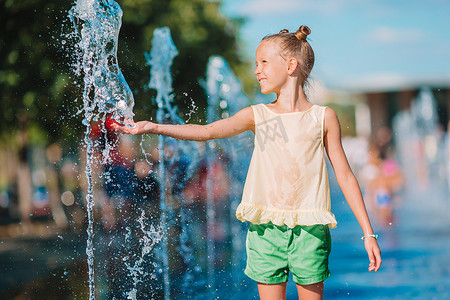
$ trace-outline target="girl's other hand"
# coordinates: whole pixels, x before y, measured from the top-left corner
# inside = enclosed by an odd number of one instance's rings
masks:
[[[157,124],[147,121],[134,122],[134,121],[130,119],[126,119],[123,126],[118,123],[115,123],[111,126],[115,129],[123,133],[137,135],[137,134],[156,133],[156,130]]]
[[[364,239],[364,241],[365,247],[368,254],[370,263],[368,268],[369,272],[373,271],[377,272],[379,269],[381,265],[381,252],[376,239],[372,237],[368,237]]]

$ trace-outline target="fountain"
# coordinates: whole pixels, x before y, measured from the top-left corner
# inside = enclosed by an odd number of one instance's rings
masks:
[[[121,117],[130,118],[134,117],[132,111],[134,104],[133,95],[120,70],[117,60],[117,51],[118,37],[121,25],[122,11],[117,3],[111,0],[78,0],[69,12],[69,18],[72,23],[74,32],[68,37],[74,39],[76,61],[74,65],[75,74],[83,77],[84,86],[83,93],[83,104],[84,118],[83,123],[86,127],[85,135],[86,159],[86,174],[88,187],[86,195],[88,223],[88,235],[86,251],[88,257],[89,277],[89,299],[95,299],[94,266],[94,247],[93,243],[94,229],[93,208],[94,204],[93,193],[93,175],[92,165],[94,161],[94,148],[93,141],[90,136],[91,132],[91,123],[100,120],[104,124],[108,114],[118,121]],[[106,147],[103,155],[108,160],[110,147]]]
[[[222,151],[228,156],[230,161],[227,172],[230,176],[231,183],[229,212],[230,218],[228,221],[230,225],[232,250],[231,259],[231,273],[236,274],[240,273],[239,266],[243,259],[242,250],[245,246],[245,242],[241,237],[242,227],[242,223],[235,218],[235,211],[239,203],[252,151],[253,139],[253,135],[249,132],[230,138],[209,142],[207,154],[208,160],[208,169],[212,171],[212,161],[217,155],[214,151],[218,145]],[[239,81],[233,73],[227,62],[221,56],[211,56],[208,63],[206,80],[201,83],[208,97],[207,117],[208,123],[231,116],[249,105],[249,100],[242,91],[241,85]],[[208,256],[210,258],[208,269],[208,281],[214,288],[214,244],[211,237],[212,222],[215,216],[215,212],[213,204],[214,200],[212,196],[212,176],[208,172],[207,183],[207,201],[208,229]],[[237,276],[233,276],[234,281],[234,285],[237,284]]]
[[[410,177],[406,178],[414,185],[426,190],[431,183],[439,183],[446,178],[445,164],[441,163],[446,161],[445,148],[442,133],[439,129],[439,125],[436,102],[430,88],[424,86],[413,101],[409,110],[399,112],[394,118],[393,123],[393,129],[396,134],[395,139],[396,147],[398,151],[401,165],[403,166],[405,175]]]
[[[77,39],[76,52],[77,61],[74,66],[76,74],[84,77],[84,89],[83,94],[85,118],[83,123],[86,125],[100,114],[112,114],[113,118],[118,120],[122,117],[133,118],[133,111],[134,101],[132,93],[118,65],[117,58],[117,47],[122,15],[123,13],[120,7],[115,1],[107,0],[78,0],[69,12],[69,17],[72,22],[74,31],[72,36]]]
[[[193,173],[198,163],[199,158],[196,144],[188,141],[177,141],[176,143],[170,138],[162,136],[158,136],[159,167],[159,179],[161,190],[160,198],[161,220],[161,228],[162,232],[166,233],[170,225],[174,225],[174,206],[179,207],[179,211],[183,233],[180,237],[180,253],[187,268],[183,281],[185,287],[189,287],[188,281],[192,280],[190,273],[195,268],[193,267],[192,250],[187,246],[188,234],[188,228],[184,226],[187,222],[188,212],[184,211],[182,196],[176,193],[170,193],[173,199],[167,202],[166,191],[181,190]],[[155,29],[152,41],[152,48],[150,53],[146,53],[147,64],[151,67],[150,76],[150,80],[148,87],[156,90],[157,94],[155,100],[158,107],[156,118],[158,123],[184,124],[184,121],[177,115],[177,107],[172,104],[173,100],[172,79],[170,71],[173,61],[178,52],[172,40],[169,28],[164,27]],[[166,299],[170,298],[170,289],[168,246],[169,238],[168,234],[164,234],[161,251],[163,264],[164,276],[164,294]],[[168,156],[166,150],[168,146],[171,148]],[[184,175],[182,180],[179,175]],[[179,164],[180,160],[184,162]],[[174,187],[175,184],[179,186]]]
[[[108,245],[112,254],[116,253],[113,247],[123,238],[123,244],[118,246],[123,252],[126,247],[133,247],[133,252],[122,254],[121,263],[127,273],[118,280],[128,281],[124,286],[117,285],[118,291],[113,291],[111,295],[133,299],[139,298],[141,286],[149,283],[143,280],[156,280],[161,276],[165,299],[175,298],[179,295],[200,295],[211,297],[216,295],[216,254],[219,247],[215,243],[213,230],[216,223],[216,210],[225,209],[230,217],[225,222],[231,225],[231,273],[238,272],[243,259],[242,224],[233,215],[238,204],[251,152],[252,135],[243,134],[232,138],[208,142],[203,150],[195,142],[179,141],[163,136],[158,137],[159,164],[156,172],[160,186],[160,218],[158,226],[148,225],[146,213],[141,209],[135,225],[128,223],[123,237],[114,235]],[[69,36],[75,43],[75,54],[74,73],[83,78],[83,104],[86,153],[86,171],[88,187],[86,195],[88,222],[87,252],[89,272],[89,299],[95,299],[94,256],[93,171],[95,143],[91,138],[92,122],[103,124],[110,119],[119,121],[123,118],[132,119],[134,102],[131,91],[122,74],[117,62],[117,44],[122,12],[117,2],[105,0],[78,0],[68,14],[74,30]],[[178,52],[171,38],[169,28],[165,27],[154,30],[151,52],[145,54],[146,60],[151,69],[148,87],[157,91],[155,99],[158,108],[156,118],[158,123],[185,124],[173,103],[172,79],[170,69]],[[209,61],[206,79],[201,82],[208,96],[208,123],[233,114],[248,105],[248,100],[242,92],[240,84],[223,58],[214,55]],[[207,173],[206,186],[206,237],[205,246],[206,278],[201,280],[203,267],[193,246],[195,226],[195,213],[183,197],[182,191],[199,169],[201,155],[204,149]],[[230,205],[218,209],[214,197],[213,162],[225,154],[230,162],[226,171],[231,177]],[[174,258],[168,254],[175,249],[182,261],[182,280],[171,279],[171,262]],[[110,152],[117,144],[106,141],[102,154],[101,164],[107,164],[110,159]],[[157,260],[151,263],[153,272],[146,265],[150,253]],[[150,155],[145,152],[143,138],[140,144],[147,162]],[[108,139],[106,128],[102,125],[103,138]],[[103,179],[112,180],[108,174],[104,174]]]

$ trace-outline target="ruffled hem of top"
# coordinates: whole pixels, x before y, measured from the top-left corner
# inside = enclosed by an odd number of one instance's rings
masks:
[[[251,204],[242,203],[237,207],[236,216],[242,222],[248,221],[254,224],[263,224],[271,222],[276,225],[281,226],[285,224],[289,227],[293,228],[298,225],[312,225],[321,224],[328,225],[329,228],[337,228],[337,223],[335,217],[331,212],[326,210],[298,211],[276,211],[265,208],[252,206]]]

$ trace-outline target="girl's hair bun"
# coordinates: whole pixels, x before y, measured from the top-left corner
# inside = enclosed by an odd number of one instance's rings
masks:
[[[296,36],[298,40],[306,40],[307,36],[311,33],[311,31],[309,27],[305,25],[301,25],[297,31],[296,31],[294,35]]]

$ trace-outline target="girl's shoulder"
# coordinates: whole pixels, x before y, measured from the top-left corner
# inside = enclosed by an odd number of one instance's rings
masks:
[[[334,111],[331,107],[327,106],[320,106],[324,111],[325,118],[337,118],[337,113],[336,115],[335,109]]]
[[[313,104],[311,108],[304,112],[306,113],[310,113],[316,116],[314,117],[317,118],[321,120],[324,120],[330,112],[330,109],[332,112],[332,109],[327,106],[317,104]]]
[[[264,112],[267,108],[265,104],[261,103],[257,103],[259,104],[255,104],[248,107],[252,112],[254,114],[260,114]]]
[[[314,108],[317,110],[322,111],[331,110],[331,108],[329,106],[317,104],[313,104]]]
[[[335,111],[331,108],[327,106],[322,106],[324,110],[324,124],[325,130],[327,130],[331,127],[340,127],[340,123],[337,115]]]

